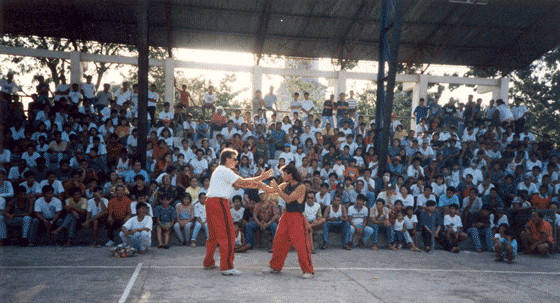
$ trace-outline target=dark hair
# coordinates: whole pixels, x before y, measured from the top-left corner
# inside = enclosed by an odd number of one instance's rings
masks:
[[[242,201],[242,197],[239,195],[235,195],[232,199],[233,202],[235,202],[235,200],[239,200]]]
[[[356,199],[359,200],[357,199],[364,201],[364,202],[367,201],[367,197],[363,194],[359,194]]]
[[[281,169],[282,172],[292,175],[292,178],[298,182],[302,182],[302,178],[297,169],[294,165],[287,165],[282,168]]]
[[[140,209],[140,208],[144,207],[148,208],[148,205],[146,203],[142,202],[138,202],[136,206],[136,209],[137,213]]]
[[[376,203],[381,202],[384,206],[385,204],[385,200],[381,199],[377,199],[376,202]]]
[[[426,206],[428,207],[432,206],[436,206],[436,202],[433,200],[429,200],[426,202]]]
[[[49,192],[54,192],[54,188],[53,187],[49,185],[44,185],[46,186],[43,186],[42,190],[42,194],[45,194]]]
[[[238,153],[235,149],[230,148],[226,148],[221,152],[220,157],[220,165],[225,165],[228,158],[230,158],[233,156],[237,157]]]
[[[458,205],[454,203],[455,204],[451,204],[449,207],[454,209],[457,210],[459,209],[459,206]]]

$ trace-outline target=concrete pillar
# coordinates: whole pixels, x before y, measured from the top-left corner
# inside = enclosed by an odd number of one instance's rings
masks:
[[[165,101],[170,103],[170,108],[172,112],[174,111],[175,93],[174,76],[175,60],[172,58],[166,58],[165,61]]]
[[[71,75],[70,84],[76,83],[79,84],[82,82],[82,72],[81,61],[80,52],[74,51],[70,53],[70,65]]]
[[[347,72],[343,70],[338,72],[338,77],[336,80],[335,93],[335,100],[338,100],[340,93],[346,93],[347,73]],[[327,98],[328,100],[328,95]]]
[[[252,109],[253,105],[253,98],[256,91],[257,90],[261,90],[261,97],[265,98],[264,97],[265,93],[263,92],[262,85],[262,67],[258,65],[253,66],[252,81],[252,85],[251,106]]]
[[[510,79],[506,77],[504,77],[499,79],[499,83],[497,87],[496,86],[492,92],[492,99],[496,100],[498,99],[502,99],[507,104],[509,104],[509,83]]]
[[[416,129],[416,119],[415,121],[414,116],[413,112],[417,105],[418,107],[419,99],[422,98],[427,99],[427,92],[428,86],[427,75],[423,74],[419,74],[418,76],[419,78],[413,89],[412,103],[411,108],[411,129],[415,131]],[[427,104],[427,101],[424,103]]]

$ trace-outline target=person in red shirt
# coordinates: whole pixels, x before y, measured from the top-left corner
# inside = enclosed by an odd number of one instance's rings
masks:
[[[539,195],[533,195],[530,201],[533,207],[539,209],[548,209],[550,205],[551,201],[551,197],[547,195],[548,187],[549,186],[544,185],[539,187]]]
[[[526,253],[538,253],[543,256],[547,256],[552,250],[554,246],[554,242],[552,230],[551,225],[544,219],[543,212],[533,211],[531,215],[531,220],[527,224],[525,230],[521,234],[521,239]]]
[[[115,243],[114,232],[120,230],[123,225],[131,216],[131,200],[125,196],[125,187],[122,185],[116,185],[116,197],[110,200],[108,206],[108,216],[107,221],[109,233],[108,234],[110,240],[105,246],[113,246]]]
[[[190,94],[187,90],[187,85],[185,84],[182,85],[182,89],[179,89],[175,80],[175,88],[179,91],[180,95],[179,104],[178,104],[180,108],[185,108],[187,113],[191,112],[190,111],[190,107],[189,100],[194,105],[196,105]]]

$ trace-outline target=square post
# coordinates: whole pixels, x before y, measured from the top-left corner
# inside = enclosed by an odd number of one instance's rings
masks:
[[[149,53],[148,32],[148,18],[149,0],[139,0],[137,3],[137,28],[138,32],[137,39],[137,46],[139,55],[138,62],[138,133],[137,152],[136,156],[144,168],[146,167],[146,150],[148,131],[147,114],[148,92]],[[151,117],[153,123],[155,121],[155,117]]]
[[[175,60],[170,57],[165,59],[165,101],[170,103],[170,108],[172,112],[174,111],[175,91],[175,87],[174,83],[175,79],[174,76]]]

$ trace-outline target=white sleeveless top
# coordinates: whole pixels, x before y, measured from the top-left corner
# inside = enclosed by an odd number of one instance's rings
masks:
[[[242,244],[241,233],[240,231],[238,235],[235,239],[235,246],[238,246]]]
[[[336,212],[333,211],[333,208],[331,204],[330,208],[331,206],[330,210],[331,210],[329,213],[329,218],[337,218],[342,217],[342,205],[340,205],[338,211]]]

